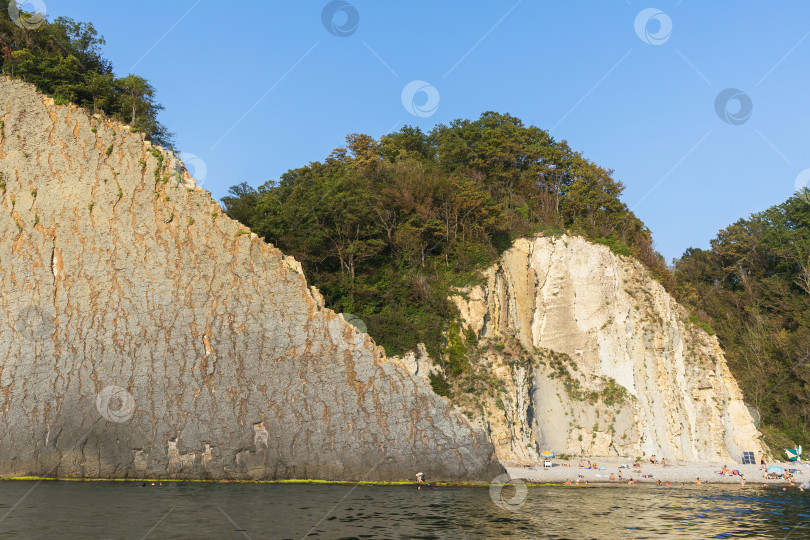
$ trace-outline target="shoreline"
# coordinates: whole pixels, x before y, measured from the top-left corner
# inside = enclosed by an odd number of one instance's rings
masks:
[[[530,464],[506,461],[502,463],[512,480],[521,480],[528,487],[565,487],[589,485],[627,485],[630,478],[634,484],[657,485],[658,481],[669,482],[674,487],[697,485],[696,479],[701,479],[701,485],[741,485],[741,476],[716,474],[725,464],[702,462],[673,462],[665,465],[645,463],[638,469],[632,469],[633,459],[604,458],[597,461],[598,469],[578,468],[579,460],[552,460],[553,467],[543,468],[542,463]],[[244,479],[127,478],[47,477],[35,476],[0,477],[0,481],[124,482],[135,483],[183,483],[236,484],[322,485],[379,486],[417,486],[416,481],[365,481],[305,479],[250,480]],[[728,469],[739,471],[745,478],[747,486],[790,486],[786,479],[765,479],[759,465],[741,465],[732,463]],[[810,464],[776,462],[767,464],[800,471],[794,475],[796,487],[806,481],[810,481]],[[423,487],[489,487],[492,483],[482,482],[439,482],[424,482]],[[609,479],[611,472],[614,476],[614,480]],[[623,481],[618,480],[620,473]]]
[[[657,485],[658,481],[671,483],[672,487],[690,484],[697,485],[696,479],[700,479],[702,485],[741,485],[741,476],[717,474],[726,464],[730,471],[737,470],[745,479],[745,486],[767,485],[790,486],[786,479],[767,479],[762,476],[768,466],[776,465],[784,469],[797,469],[794,479],[797,489],[799,484],[810,480],[810,464],[798,463],[770,462],[761,470],[759,464],[749,464],[743,465],[730,462],[671,462],[664,466],[658,464],[642,463],[640,469],[632,469],[633,459],[601,458],[597,460],[598,469],[579,468],[579,460],[551,460],[554,467],[546,468],[542,467],[542,461],[535,465],[513,462],[502,463],[512,478],[519,478],[529,482],[547,482],[564,484],[568,479],[574,484],[578,479],[581,484],[627,484],[630,478],[634,484],[646,484]],[[615,479],[609,480],[612,473]],[[623,481],[618,480],[620,473]],[[584,459],[586,466],[589,460]]]
[[[219,484],[278,484],[301,485],[338,485],[361,486],[406,486],[417,487],[417,483],[413,481],[358,481],[336,480],[308,479],[253,480],[224,480],[161,478],[102,478],[60,477],[18,476],[14,477],[0,477],[0,482],[14,482],[27,481],[38,482],[42,481],[83,483],[88,482],[147,483],[196,483]],[[450,482],[438,481],[421,483],[424,488],[438,487],[465,487],[488,488],[494,484],[483,482]],[[536,482],[525,482],[526,486],[533,487],[563,486],[563,483]]]

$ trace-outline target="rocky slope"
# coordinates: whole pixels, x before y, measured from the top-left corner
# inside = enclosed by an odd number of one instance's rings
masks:
[[[578,456],[654,456],[680,460],[739,461],[743,451],[763,452],[760,436],[742,399],[741,391],[728,369],[717,339],[689,320],[689,316],[637,260],[613,254],[608,248],[577,237],[519,239],[486,274],[486,284],[466,290],[455,299],[466,325],[476,334],[482,357],[476,362],[495,378],[488,385],[496,391],[482,392],[468,400],[466,408],[488,428],[501,460],[533,460],[543,448]]]
[[[58,106],[25,83],[0,81],[0,426],[0,476],[55,475],[66,477],[164,477],[230,479],[317,478],[355,480],[410,480],[418,469],[434,480],[489,480],[502,471],[488,438],[399,362],[387,359],[370,338],[326,308],[317,290],[308,287],[299,264],[225,216],[207,192],[197,188],[178,160],[125,127],[71,106]]]

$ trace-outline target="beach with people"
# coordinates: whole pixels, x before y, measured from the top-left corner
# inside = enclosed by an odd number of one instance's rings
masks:
[[[657,460],[653,464],[649,458],[640,460],[629,458],[584,458],[577,457],[569,459],[555,459],[533,463],[508,462],[504,463],[508,472],[513,479],[522,479],[528,482],[580,485],[602,483],[617,484],[659,484],[674,487],[684,485],[709,485],[720,484],[727,485],[754,486],[765,484],[781,485],[799,490],[801,485],[810,482],[810,464],[790,462],[769,462],[765,464],[741,464],[730,462],[694,462],[667,460]]]

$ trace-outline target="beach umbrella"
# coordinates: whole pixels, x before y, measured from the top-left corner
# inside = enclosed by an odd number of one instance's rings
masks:
[[[784,469],[780,467],[776,466],[770,466],[767,468],[767,472],[775,473],[780,475],[784,473]]]
[[[802,449],[800,445],[795,448],[785,449],[787,456],[790,461],[798,461],[802,453]]]
[[[545,458],[552,458],[556,457],[556,454],[554,452],[547,450],[543,451],[540,452],[541,456]]]

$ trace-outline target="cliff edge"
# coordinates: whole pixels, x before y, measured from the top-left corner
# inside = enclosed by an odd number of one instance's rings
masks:
[[[70,105],[59,106],[23,82],[1,81],[0,90],[0,393],[0,476],[48,475],[64,477],[250,479],[314,478],[344,480],[412,480],[415,471],[424,471],[431,480],[490,480],[502,471],[487,436],[397,361],[389,359],[371,339],[324,306],[318,291],[308,286],[299,264],[224,215],[206,191],[200,190],[175,157],[124,126]]]

